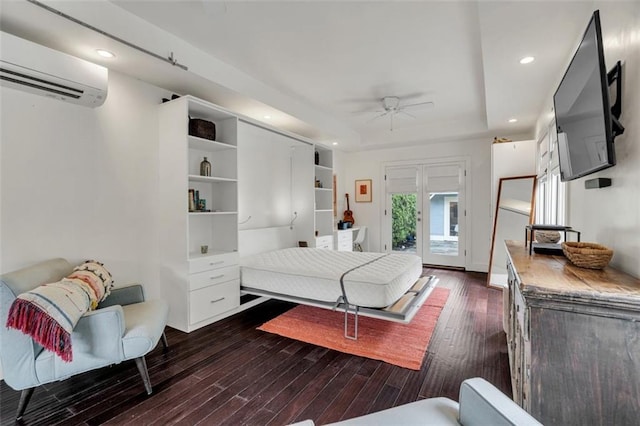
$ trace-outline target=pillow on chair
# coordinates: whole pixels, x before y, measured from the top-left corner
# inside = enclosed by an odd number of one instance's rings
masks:
[[[87,284],[87,288],[91,290],[93,294],[91,296],[91,310],[94,310],[100,302],[104,300],[110,293],[113,286],[112,276],[102,263],[94,260],[87,260],[82,264],[74,268],[74,272],[65,278],[65,280],[79,280]]]

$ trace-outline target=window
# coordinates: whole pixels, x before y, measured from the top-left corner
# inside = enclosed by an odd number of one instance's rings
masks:
[[[561,182],[557,148],[558,139],[554,121],[548,126],[548,132],[538,142],[537,154],[538,156],[538,185],[536,197],[536,223],[564,225],[566,216],[566,185]]]

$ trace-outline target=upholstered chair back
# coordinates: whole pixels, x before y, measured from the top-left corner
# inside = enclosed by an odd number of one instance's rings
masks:
[[[11,306],[18,295],[44,284],[58,281],[71,273],[73,268],[65,259],[53,259],[39,264],[9,273],[0,276],[0,361],[4,378],[7,384],[17,390],[33,387],[39,384],[34,365],[36,356],[43,350],[41,346],[34,342],[31,337],[17,330],[6,328],[7,317]]]

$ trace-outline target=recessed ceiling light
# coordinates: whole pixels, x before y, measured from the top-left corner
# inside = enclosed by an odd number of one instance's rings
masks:
[[[332,143],[334,146],[338,145],[338,142],[334,142]]]
[[[101,49],[97,49],[96,51],[98,55],[99,55],[105,58],[112,58],[116,56],[115,54],[107,50]]]
[[[268,119],[267,120],[271,119],[271,116],[269,115],[264,115],[264,119]]]
[[[528,64],[534,61],[536,59],[532,56],[526,56],[519,60],[520,64]]]
[[[514,123],[518,121],[516,118],[512,118],[507,121],[510,123]]]

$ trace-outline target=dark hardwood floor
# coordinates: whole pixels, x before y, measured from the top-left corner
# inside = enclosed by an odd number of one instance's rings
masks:
[[[154,393],[148,397],[133,361],[76,376],[66,380],[39,387],[35,392],[23,420],[24,425],[62,425],[131,424],[281,425],[309,418],[320,424],[357,416],[423,398],[443,396],[457,400],[460,383],[467,378],[480,375],[511,396],[506,340],[502,327],[502,293],[485,287],[486,274],[445,270],[425,269],[440,278],[439,286],[450,288],[451,293],[437,325],[420,371],[409,370],[381,362],[349,355],[259,331],[255,327],[290,308],[288,303],[271,301],[189,334],[166,328],[170,349],[164,353],[161,344],[146,357]],[[1,381],[0,386],[1,424],[13,424],[19,394]]]

